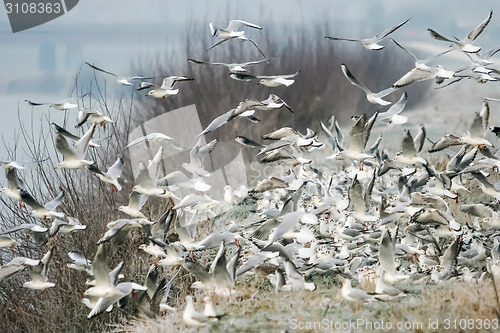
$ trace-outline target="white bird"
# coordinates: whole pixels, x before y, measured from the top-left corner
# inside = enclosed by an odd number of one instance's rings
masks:
[[[204,169],[203,164],[204,159],[214,150],[218,142],[216,138],[207,144],[203,144],[202,138],[199,138],[197,142],[190,151],[190,163],[182,163],[181,167],[192,174],[194,178],[195,177],[203,176],[204,177],[209,176],[210,172]]]
[[[327,157],[327,159],[337,159],[348,158],[352,160],[358,160],[360,163],[360,168],[362,171],[364,160],[374,158],[374,156],[364,151],[370,136],[371,130],[376,119],[378,115],[378,111],[368,120],[365,114],[364,114],[358,118],[356,122],[351,129],[349,133],[350,138],[349,147],[348,149],[339,151],[338,153]]]
[[[181,81],[185,81],[194,80],[194,78],[185,76],[170,76],[163,79],[161,87],[156,85],[148,82],[142,82],[138,90],[144,90],[142,89],[153,88],[145,96],[151,96],[157,98],[165,98],[169,96],[179,94],[180,90],[178,89],[174,89],[176,82]]]
[[[167,143],[177,150],[183,150],[184,148],[177,144],[172,137],[166,135],[162,133],[151,133],[144,136],[140,137],[134,140],[127,144],[127,146],[122,149],[126,149],[146,141],[151,142],[161,143],[163,142]]]
[[[401,116],[400,114],[404,109],[406,105],[408,97],[407,93],[405,91],[400,99],[395,103],[386,111],[378,114],[378,119],[382,121],[390,124],[397,125],[405,124],[408,120],[408,116]]]
[[[139,219],[120,219],[115,221],[109,222],[106,226],[106,231],[102,237],[98,240],[97,244],[100,244],[109,240],[112,240],[115,244],[119,244],[123,242],[129,231],[135,228],[141,228],[145,225],[151,225],[155,223],[143,218]]]
[[[114,164],[108,168],[107,172],[104,172],[98,169],[98,167],[94,164],[88,166],[88,170],[95,174],[98,178],[104,182],[111,184],[112,188],[112,192],[121,191],[122,187],[118,181],[122,173],[124,163],[124,159],[122,157],[118,157]]]
[[[468,34],[464,39],[460,40],[456,39],[456,40],[449,39],[443,36],[431,29],[427,29],[431,34],[431,36],[435,39],[448,42],[452,44],[452,46],[464,52],[469,53],[478,53],[482,48],[471,44],[475,41],[475,40],[484,30],[490,21],[492,17],[492,11],[490,11],[487,18]]]
[[[417,165],[415,164],[427,165],[428,163],[423,157],[417,156],[417,152],[416,150],[414,141],[409,130],[405,130],[405,135],[401,144],[402,149],[393,159],[394,162],[401,163],[407,165]]]
[[[170,173],[164,177],[158,179],[158,185],[163,186],[167,186],[172,191],[174,191],[180,187],[193,189],[197,191],[204,192],[210,189],[212,187],[206,183],[201,177],[189,178],[181,171],[177,170]]]
[[[19,272],[30,266],[34,266],[38,265],[41,261],[29,258],[23,257],[15,257],[3,266],[0,266],[0,282],[6,280],[14,275]]]
[[[375,36],[370,38],[360,39],[351,39],[335,37],[326,36],[325,38],[333,40],[342,40],[347,41],[358,42],[362,44],[366,49],[373,50],[380,50],[384,48],[384,46],[377,44],[381,41],[396,30],[409,21],[410,18],[395,26],[389,28],[385,30],[379,34]]]
[[[51,282],[48,282],[47,271],[48,273],[48,264],[52,255],[53,248],[51,248],[43,257],[38,264],[38,265],[30,267],[30,275],[32,280],[24,283],[23,287],[36,290],[44,290],[51,287],[55,287],[55,284]]]
[[[354,77],[345,64],[342,64],[341,67],[342,71],[347,79],[348,79],[350,83],[362,90],[366,93],[366,97],[369,102],[375,104],[379,104],[384,106],[389,105],[392,103],[384,100],[382,98],[388,95],[396,90],[396,88],[392,87],[386,89],[380,92],[376,93],[371,92],[367,87],[362,84]]]
[[[342,286],[341,292],[342,296],[346,301],[351,302],[367,302],[374,301],[376,300],[374,295],[363,290],[357,288],[353,288],[351,284],[351,280],[349,279],[344,279]]]
[[[5,193],[9,197],[14,200],[19,201],[21,206],[21,190],[24,186],[22,180],[18,177],[17,173],[17,169],[24,168],[20,166],[18,167],[12,166],[12,163],[5,163],[1,162],[5,169],[7,182],[7,187],[0,188],[0,192]]]
[[[81,108],[77,115],[77,125],[74,127],[80,127],[84,124],[87,123],[91,125],[99,125],[105,128],[107,123],[113,123],[114,121],[109,117],[100,111],[96,110],[92,110],[87,108]]]
[[[434,59],[447,53],[452,50],[447,50],[436,55],[427,58],[422,60],[418,58],[412,53],[394,40],[393,42],[411,56],[415,61],[415,67],[404,75],[393,84],[393,88],[398,88],[409,85],[409,84],[430,79],[435,78],[436,83],[441,84],[445,79],[449,79],[453,77],[455,72],[447,70],[441,65],[433,66],[429,66],[426,64]]]
[[[186,324],[190,326],[200,327],[205,326],[214,321],[217,321],[217,317],[211,316],[213,315],[208,315],[202,312],[197,312],[194,307],[193,296],[186,296],[186,306],[183,312],[183,319]]]
[[[65,213],[59,212],[54,211],[60,204],[63,198],[64,198],[65,192],[63,191],[55,198],[44,205],[39,204],[27,191],[21,189],[21,197],[24,202],[32,208],[30,215],[41,219],[45,219],[55,217],[63,218]]]
[[[212,36],[218,37],[221,39],[206,50],[207,51],[224,42],[231,39],[237,39],[243,41],[248,41],[252,43],[258,50],[265,59],[267,58],[255,41],[245,36],[245,31],[239,31],[238,29],[242,26],[247,26],[252,28],[261,30],[263,28],[253,23],[241,20],[230,20],[228,26],[225,28],[221,28],[215,27],[211,22],[209,26]],[[266,59],[267,64],[269,62]]]
[[[55,168],[79,169],[89,165],[91,165],[95,162],[90,160],[85,160],[84,157],[88,149],[90,141],[92,137],[96,127],[95,123],[81,138],[81,139],[73,144],[74,149],[71,148],[65,138],[62,134],[58,133],[56,140],[56,148],[63,156],[63,161],[58,164]]]
[[[90,62],[85,62],[85,64],[98,71],[111,75],[115,77],[118,83],[127,86],[132,86],[135,84],[131,81],[137,80],[146,79],[151,79],[152,77],[132,76],[124,77],[126,76],[119,76],[111,72],[102,69],[96,66],[89,63]]]
[[[300,71],[298,71],[292,74],[278,75],[274,75],[266,76],[264,75],[256,76],[256,78],[261,80],[257,83],[270,87],[277,87],[281,85],[289,86],[293,84],[294,80],[290,79],[298,75]]]
[[[259,64],[265,62],[269,63],[269,61],[274,59],[277,57],[273,57],[273,58],[256,61],[245,62],[239,63],[232,63],[210,62],[204,62],[189,58],[188,61],[199,64],[201,64],[219,66],[226,66],[229,70],[230,72],[234,73],[238,73],[247,72],[247,69],[245,67],[252,65]]]
[[[76,98],[72,98],[61,101],[53,102],[45,102],[41,103],[33,102],[29,100],[24,101],[33,106],[49,105],[49,107],[51,107],[61,111],[65,111],[69,109],[73,109],[79,107],[77,106],[79,105],[72,102],[76,100]]]
[[[141,209],[143,205],[144,205],[148,198],[149,197],[145,195],[138,192],[132,191],[129,195],[129,201],[127,206],[119,206],[118,210],[132,217],[133,218],[146,218],[142,212],[140,212]]]

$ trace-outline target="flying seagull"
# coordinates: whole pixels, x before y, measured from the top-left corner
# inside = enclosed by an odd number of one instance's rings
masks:
[[[263,28],[253,23],[241,20],[230,20],[228,26],[225,28],[220,28],[216,27],[210,22],[209,26],[212,36],[220,37],[220,40],[207,49],[207,51],[224,42],[231,39],[238,39],[242,41],[248,41],[252,43],[258,50],[265,59],[268,59],[263,52],[259,47],[256,42],[249,38],[244,35],[246,32],[237,30],[242,26],[246,26],[257,29],[261,30]],[[267,64],[269,62],[266,60]]]
[[[127,86],[131,86],[135,85],[130,81],[145,79],[152,79],[153,77],[132,76],[124,77],[126,76],[119,76],[111,72],[107,71],[89,63],[90,62],[86,62],[84,63],[96,70],[113,76],[116,78],[117,82],[123,85]]]
[[[348,69],[346,65],[342,63],[341,67],[342,71],[351,84],[357,87],[365,92],[367,100],[372,103],[382,105],[384,106],[392,104],[382,99],[382,98],[388,95],[396,90],[396,88],[392,87],[386,89],[380,92],[376,93],[371,92],[367,87],[359,82]]]
[[[431,35],[434,39],[448,42],[452,44],[452,46],[464,52],[469,53],[478,53],[482,48],[471,44],[475,41],[475,40],[484,30],[490,21],[492,17],[492,11],[490,11],[489,16],[463,39],[459,41],[456,37],[454,40],[444,37],[432,29],[428,29]]]
[[[384,46],[378,44],[378,43],[403,25],[411,19],[409,18],[401,23],[385,30],[381,33],[375,36],[370,38],[360,39],[351,39],[335,37],[326,36],[325,38],[333,40],[342,40],[347,41],[358,42],[362,44],[366,49],[373,50],[380,50],[384,48]]]

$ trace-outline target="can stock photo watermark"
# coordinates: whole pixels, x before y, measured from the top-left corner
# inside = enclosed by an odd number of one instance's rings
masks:
[[[7,13],[11,28],[13,33],[23,31],[43,24],[53,20],[63,15],[73,9],[78,4],[79,0],[37,0],[33,1],[23,0],[4,0],[5,11]]]

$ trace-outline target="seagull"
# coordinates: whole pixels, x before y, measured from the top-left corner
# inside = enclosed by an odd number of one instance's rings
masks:
[[[216,118],[199,134],[196,136],[201,136],[211,132],[217,129],[228,122],[238,117],[247,117],[252,116],[255,112],[256,107],[264,105],[261,102],[247,99],[241,102],[240,102],[238,106],[221,115]]]
[[[376,299],[374,294],[365,291],[357,288],[353,288],[351,284],[351,280],[346,278],[345,278],[342,284],[342,288],[341,290],[342,296],[346,301],[351,302],[366,302],[375,301]]]
[[[199,64],[211,65],[216,66],[226,66],[232,74],[233,73],[240,73],[247,72],[247,69],[245,67],[252,65],[259,64],[265,62],[269,64],[269,61],[274,59],[278,57],[275,57],[271,58],[262,60],[245,62],[239,63],[231,63],[209,62],[205,62],[189,58],[188,61]]]
[[[228,25],[225,29],[216,27],[210,22],[209,26],[212,36],[218,37],[221,39],[206,50],[208,51],[224,42],[231,39],[237,39],[243,41],[248,41],[252,43],[256,47],[265,60],[267,58],[255,41],[245,36],[245,32],[237,30],[242,26],[247,26],[252,28],[261,30],[263,28],[253,23],[241,20],[230,20]],[[267,64],[269,62],[266,60]]]
[[[30,267],[30,275],[32,280],[24,283],[23,287],[36,290],[44,290],[51,287],[53,287],[56,285],[53,283],[48,281],[47,273],[48,269],[48,264],[52,255],[53,249],[52,247],[43,257],[38,264]]]
[[[292,74],[276,75],[259,75],[257,76],[248,74],[236,73],[230,73],[230,77],[236,80],[243,81],[259,80],[258,85],[264,85],[270,87],[277,87],[281,85],[290,86],[295,82],[291,78],[296,76],[301,72],[299,71]]]
[[[194,78],[185,76],[170,76],[163,79],[161,87],[156,85],[148,82],[142,82],[138,90],[148,89],[149,88],[153,88],[145,96],[151,96],[157,98],[165,98],[169,96],[179,94],[180,90],[178,89],[173,89],[177,81],[187,81],[194,80]]]
[[[408,117],[399,115],[403,111],[405,107],[407,102],[408,96],[406,92],[404,92],[400,99],[394,104],[385,112],[379,113],[378,119],[384,122],[395,125],[399,125],[404,124],[408,121]]]
[[[327,157],[327,159],[337,159],[348,158],[352,160],[356,160],[360,161],[360,167],[361,171],[364,161],[364,160],[374,158],[374,156],[365,152],[365,148],[371,132],[371,130],[376,119],[378,114],[378,111],[368,120],[365,114],[364,114],[358,118],[356,122],[349,132],[350,138],[349,148],[346,150],[342,150],[338,153]]]
[[[176,191],[179,187],[186,188],[190,188],[196,191],[204,192],[210,189],[212,187],[205,183],[201,177],[189,178],[185,175],[182,171],[176,170],[161,178],[157,182],[159,186],[167,186],[172,191]]]
[[[177,144],[172,137],[169,136],[162,133],[151,133],[144,136],[140,137],[128,143],[124,150],[131,147],[146,141],[160,143],[165,142],[169,144],[175,149],[180,151],[184,150],[184,148]]]
[[[443,83],[445,79],[449,79],[453,77],[455,72],[453,71],[446,70],[443,66],[439,65],[431,67],[426,64],[438,57],[444,55],[452,50],[447,50],[436,55],[427,58],[422,60],[417,58],[416,56],[397,42],[392,39],[395,44],[402,49],[412,57],[415,61],[415,67],[395,82],[392,86],[395,88],[400,88],[408,85],[412,83],[426,80],[434,78],[437,84]]]
[[[122,157],[118,157],[114,164],[110,167],[109,167],[107,172],[103,172],[99,169],[95,163],[87,167],[89,171],[93,173],[100,179],[104,182],[111,184],[112,188],[112,192],[116,192],[121,190],[122,188],[118,181],[122,173],[124,163],[124,159]]]
[[[208,315],[202,312],[197,312],[194,307],[193,298],[192,296],[186,296],[186,306],[183,312],[183,319],[186,324],[190,326],[194,326],[199,327],[206,326],[210,323],[218,320],[218,318],[211,315]]]
[[[148,198],[149,197],[145,195],[138,192],[132,191],[129,195],[129,202],[127,206],[119,206],[118,210],[132,217],[133,218],[146,218],[142,212],[140,212],[141,209],[143,205],[144,205]]]
[[[19,272],[30,266],[32,267],[37,265],[41,262],[30,258],[22,257],[15,257],[6,264],[0,267],[0,282],[6,280],[14,275]]]
[[[405,130],[405,134],[404,138],[402,142],[402,149],[393,159],[393,161],[407,165],[414,165],[418,164],[427,165],[428,163],[424,158],[417,156],[417,152],[415,146],[413,138],[409,130]]]
[[[71,251],[67,253],[69,258],[70,258],[71,262],[66,264],[67,267],[78,271],[84,271],[89,275],[91,276],[93,274],[91,270],[91,261],[87,259],[82,255],[79,253],[75,251]]]
[[[82,138],[78,136],[71,133],[62,127],[54,123],[51,123],[58,134],[60,134],[65,137],[70,139],[76,142]],[[89,147],[100,147],[100,145],[95,143],[91,141],[89,141]]]
[[[211,174],[203,168],[203,162],[206,157],[214,150],[219,140],[215,139],[210,142],[204,145],[201,136],[197,142],[190,151],[190,163],[182,163],[181,167],[193,175],[193,177],[197,177],[201,176],[205,177]]]
[[[89,63],[90,62],[85,62],[85,64],[98,71],[111,75],[115,77],[118,83],[127,86],[132,86],[135,84],[130,81],[145,79],[152,79],[152,77],[132,76],[126,77],[117,75],[108,71],[102,69],[96,66]]]
[[[377,44],[385,38],[410,20],[409,18],[401,23],[393,27],[387,29],[382,32],[374,37],[362,39],[361,40],[355,39],[350,39],[335,37],[326,36],[325,38],[333,40],[342,40],[347,41],[358,42],[362,44],[366,49],[373,50],[380,50],[384,48],[384,46]]]
[[[116,244],[122,243],[130,230],[136,228],[141,228],[145,225],[151,225],[155,223],[143,218],[138,219],[120,219],[115,221],[109,222],[106,226],[106,231],[102,237],[98,240],[97,244],[101,244],[106,241],[111,240]]]
[[[492,17],[492,11],[490,11],[487,18],[473,30],[463,39],[459,40],[455,38],[456,40],[449,39],[443,36],[431,29],[427,29],[431,35],[434,39],[448,42],[452,44],[452,46],[464,52],[469,53],[475,53],[480,52],[481,48],[472,44],[475,40],[484,30],[490,21]]]
[[[16,226],[7,230],[0,232],[0,235],[8,234],[13,233],[19,231],[23,231],[23,232],[31,235],[35,240],[36,244],[40,246],[45,244],[48,240],[48,228],[36,224],[30,223],[24,223]]]
[[[256,78],[261,80],[257,83],[263,85],[270,87],[277,87],[281,85],[289,86],[294,83],[294,80],[290,79],[298,75],[300,71],[298,71],[292,74],[278,75],[267,76],[259,75],[261,76],[256,76]]]
[[[71,148],[63,135],[59,133],[56,138],[56,148],[63,156],[63,161],[58,164],[55,168],[79,169],[93,164],[95,161],[85,160],[84,157],[89,146],[89,143],[92,137],[96,127],[95,123],[81,138],[81,139],[73,144],[74,149]]]
[[[386,89],[378,93],[374,93],[370,91],[367,87],[363,85],[354,77],[345,64],[342,64],[341,67],[342,71],[350,83],[362,90],[366,93],[366,97],[369,102],[375,104],[383,105],[384,106],[392,104],[382,99],[382,98],[388,95],[396,90],[396,88],[392,87]]]
[[[24,202],[32,208],[30,215],[41,219],[45,219],[55,217],[63,218],[65,213],[59,212],[54,211],[60,204],[63,198],[64,198],[65,192],[63,191],[55,198],[49,202],[44,205],[39,204],[27,191],[21,189],[21,197]]]
[[[76,100],[74,99],[76,98],[72,98],[61,101],[55,102],[45,102],[39,103],[28,100],[24,101],[33,106],[49,105],[49,107],[51,107],[61,111],[65,111],[71,109],[77,108],[79,104],[71,103]]]
[[[95,125],[93,124],[99,125],[105,128],[107,123],[113,123],[114,121],[109,117],[103,114],[101,111],[93,110],[87,108],[83,108],[78,112],[77,119],[77,123],[76,128],[80,127],[84,124],[87,123],[91,125]]]
[[[21,199],[21,189],[24,188],[24,184],[22,180],[17,176],[17,170],[24,168],[18,165],[14,162],[16,164],[1,162],[5,169],[7,182],[7,187],[0,188],[0,192],[5,193],[9,197],[14,200],[19,201],[21,206],[22,197]]]

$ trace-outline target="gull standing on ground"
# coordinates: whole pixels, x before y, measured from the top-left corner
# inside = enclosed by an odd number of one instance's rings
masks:
[[[465,37],[464,39],[460,40],[456,39],[456,40],[449,39],[443,36],[431,29],[428,29],[434,39],[448,42],[452,44],[452,46],[464,52],[469,53],[478,53],[482,48],[471,44],[475,41],[475,40],[484,30],[490,21],[492,17],[492,11],[490,11],[488,17]]]
[[[386,89],[380,92],[376,93],[371,92],[367,87],[362,84],[354,77],[345,64],[342,64],[341,67],[342,71],[350,83],[362,90],[366,93],[366,97],[368,101],[374,104],[379,104],[384,106],[392,104],[382,99],[382,98],[388,95],[396,90],[396,88],[392,87]]]
[[[393,27],[389,28],[385,30],[381,33],[373,37],[359,40],[357,39],[350,39],[335,37],[326,36],[325,38],[333,40],[342,40],[347,41],[358,42],[362,44],[366,49],[373,50],[380,50],[384,48],[384,46],[378,44],[378,43],[403,25],[411,19],[409,18],[403,22]]]
[[[123,76],[119,76],[111,72],[102,69],[89,63],[90,62],[85,62],[85,64],[98,71],[111,75],[115,77],[118,83],[127,86],[132,86],[134,85],[131,81],[143,79],[152,79],[152,77],[132,76],[125,77]]]
[[[242,26],[246,26],[257,29],[261,30],[263,28],[253,23],[241,20],[230,20],[227,28],[220,28],[216,27],[211,23],[209,23],[209,27],[212,35],[220,38],[220,40],[207,49],[207,51],[224,42],[231,39],[238,39],[244,41],[248,41],[252,43],[258,50],[265,59],[268,59],[263,52],[259,47],[256,42],[249,38],[244,35],[246,31],[239,31],[238,29]],[[269,62],[266,60],[267,64]]]

